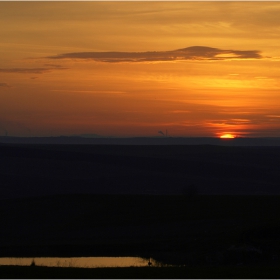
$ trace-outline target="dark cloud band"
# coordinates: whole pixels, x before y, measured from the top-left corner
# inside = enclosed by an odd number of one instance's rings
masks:
[[[36,74],[40,74],[54,70],[58,70],[69,69],[67,68],[59,67],[55,66],[57,67],[51,67],[33,68],[0,68],[0,73],[19,73]]]
[[[11,87],[6,83],[0,83],[0,87],[6,88]]]
[[[234,50],[224,50],[216,48],[207,47],[201,46],[194,46],[186,48],[171,51],[167,51],[139,52],[88,52],[66,53],[48,57],[48,58],[53,59],[81,59],[98,61],[103,62],[156,62],[165,61],[188,60],[217,60],[240,59],[258,59],[262,58],[259,51],[253,50],[246,51]]]

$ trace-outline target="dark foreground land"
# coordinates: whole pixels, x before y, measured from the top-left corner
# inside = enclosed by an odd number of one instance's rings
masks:
[[[264,194],[271,195],[280,194],[279,184],[280,180],[280,146],[226,146],[204,145],[79,145],[6,144],[0,142],[0,194],[2,199],[9,198],[40,196],[58,194],[130,194],[179,195],[193,193],[211,195],[260,195]]]
[[[205,265],[254,265],[258,264],[267,265],[277,265],[280,260],[280,227],[279,221],[280,217],[279,196],[197,196],[193,197],[177,196],[167,196],[89,195],[69,195],[1,201],[1,240],[0,255],[13,257],[65,256],[134,256],[151,257],[166,264]]]
[[[233,266],[219,267],[166,267],[157,268],[153,267],[139,268],[135,267],[125,268],[96,268],[92,269],[86,268],[77,268],[33,267],[7,266],[0,266],[0,277],[7,279],[87,279],[280,279],[280,266],[271,266],[261,267],[255,266],[237,267]]]
[[[165,146],[107,146],[67,145],[15,145],[1,144],[0,149],[1,176],[0,225],[0,257],[77,256],[140,256],[155,259],[165,264],[182,265],[187,267],[161,267],[106,269],[88,269],[28,267],[0,267],[0,278],[70,278],[101,278],[279,278],[280,252],[280,198],[279,194],[280,170],[280,147]]]

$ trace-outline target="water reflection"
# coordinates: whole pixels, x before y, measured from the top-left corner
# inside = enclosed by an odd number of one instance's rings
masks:
[[[146,259],[138,257],[73,257],[69,258],[49,257],[27,258],[10,258],[6,257],[4,258],[0,258],[0,265],[11,265],[30,266],[34,260],[36,266],[62,267],[85,267],[89,268],[104,267],[126,267],[135,266],[139,267],[144,266],[148,266],[149,260],[153,266],[157,266],[160,264],[152,259]]]

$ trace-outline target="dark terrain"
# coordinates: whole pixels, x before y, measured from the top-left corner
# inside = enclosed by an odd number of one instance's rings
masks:
[[[214,266],[222,268],[227,266],[240,267],[250,266],[261,267],[278,266],[280,259],[280,199],[279,195],[280,163],[280,147],[274,146],[251,147],[211,145],[77,145],[13,144],[1,143],[0,148],[1,199],[0,204],[1,221],[0,242],[0,256],[31,256],[136,256],[151,257],[163,263],[181,265],[205,267]]]
[[[179,195],[191,192],[199,194],[252,195],[267,194],[272,195],[279,194],[280,164],[280,146],[233,146],[211,145],[128,145],[44,144],[9,144],[1,143],[0,152],[1,195],[2,199],[7,198],[25,197],[46,195],[78,193],[95,194],[164,194]]]

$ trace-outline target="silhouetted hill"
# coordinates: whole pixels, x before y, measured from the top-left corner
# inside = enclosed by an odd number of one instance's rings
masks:
[[[209,137],[143,137],[121,138],[104,138],[100,137],[96,138],[92,138],[75,136],[45,137],[18,137],[0,136],[0,143],[28,144],[85,144],[108,145],[211,145],[234,146],[280,146],[280,138],[276,137],[266,138],[244,138],[224,139]]]

